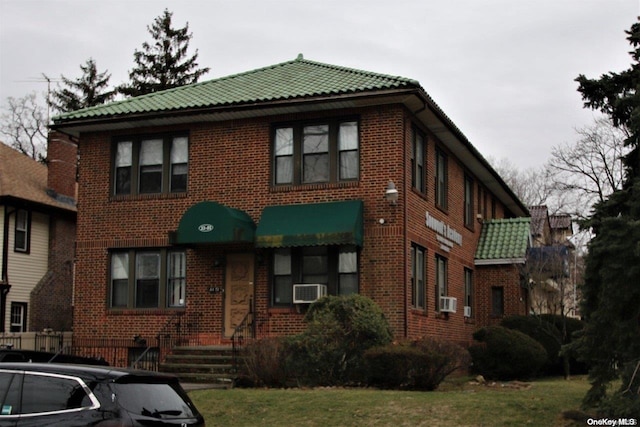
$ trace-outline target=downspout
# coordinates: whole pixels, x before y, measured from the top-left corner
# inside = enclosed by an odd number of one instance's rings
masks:
[[[10,210],[5,206],[4,212],[3,235],[2,269],[0,280],[0,332],[5,333],[6,303],[6,297],[11,287],[8,276],[8,263],[9,241],[9,224],[10,216],[16,212],[16,209]]]

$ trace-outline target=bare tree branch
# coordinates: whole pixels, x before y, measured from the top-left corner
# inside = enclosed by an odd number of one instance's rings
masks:
[[[6,138],[5,143],[36,160],[43,161],[46,157],[47,123],[46,107],[38,103],[37,94],[33,92],[21,98],[15,98],[11,97],[7,98],[7,105],[2,108],[2,113],[0,116],[0,134]]]

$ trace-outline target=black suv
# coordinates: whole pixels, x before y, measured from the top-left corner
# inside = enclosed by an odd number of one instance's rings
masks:
[[[89,426],[179,426],[184,427],[205,426],[205,421],[180,385],[176,377],[150,372],[86,365],[23,363],[1,363],[0,368],[0,427],[17,426],[58,426],[62,427]]]

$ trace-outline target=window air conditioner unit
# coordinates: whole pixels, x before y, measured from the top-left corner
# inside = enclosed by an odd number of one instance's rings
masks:
[[[451,313],[456,313],[457,305],[457,299],[453,297],[440,297],[440,312]]]
[[[312,303],[316,301],[322,297],[327,295],[327,289],[326,285],[322,284],[293,284],[293,303],[298,304],[308,304]]]
[[[464,317],[470,318],[471,316],[471,307],[469,306],[464,306]]]

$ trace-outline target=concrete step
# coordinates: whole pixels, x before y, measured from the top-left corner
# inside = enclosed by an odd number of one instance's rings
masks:
[[[167,355],[166,360],[158,366],[160,371],[170,373],[178,377],[181,382],[203,384],[209,384],[221,388],[225,388],[232,387],[237,376],[235,368],[233,364],[233,354],[232,347],[228,345],[216,345],[214,346],[184,346],[176,347],[172,350],[172,354]]]

